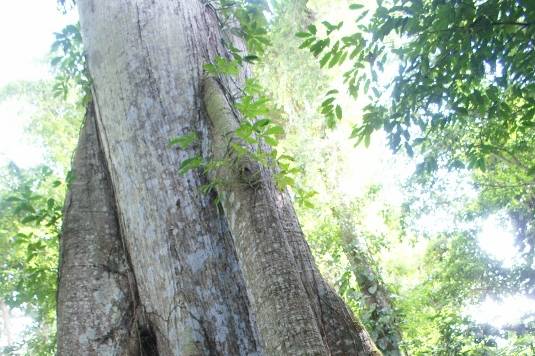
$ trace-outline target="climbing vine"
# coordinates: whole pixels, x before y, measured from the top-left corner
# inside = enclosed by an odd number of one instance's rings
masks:
[[[232,109],[240,120],[239,127],[233,132],[228,133],[228,149],[223,159],[205,158],[198,155],[183,160],[179,168],[179,173],[184,174],[194,169],[200,169],[207,175],[223,166],[239,170],[237,163],[245,158],[273,171],[276,187],[281,190],[291,188],[299,205],[312,206],[311,199],[314,193],[303,189],[297,185],[295,175],[302,171],[295,164],[292,156],[278,152],[277,147],[279,140],[285,133],[284,129],[276,120],[276,109],[256,79],[247,78],[239,96],[233,99]],[[219,56],[204,65],[205,75],[216,78],[238,76],[245,66],[253,64],[261,60],[262,55],[270,44],[267,35],[268,22],[264,14],[270,9],[265,1],[227,1],[223,0],[215,3],[209,5],[214,6],[223,29],[232,34],[241,38],[246,44],[247,52],[238,50],[229,39],[226,43],[231,59]],[[169,145],[186,149],[195,143],[198,138],[194,132],[170,139]],[[200,188],[205,193],[213,190],[219,185],[232,183],[213,180]]]

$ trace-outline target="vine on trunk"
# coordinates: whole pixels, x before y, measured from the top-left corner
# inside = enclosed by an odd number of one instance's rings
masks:
[[[293,156],[279,153],[276,148],[280,139],[285,133],[284,128],[273,118],[276,110],[261,86],[255,79],[247,78],[239,98],[230,98],[233,103],[229,103],[235,115],[240,121],[239,127],[228,132],[229,139],[225,155],[220,159],[206,159],[198,155],[185,159],[179,167],[179,173],[184,174],[193,169],[202,169],[204,173],[210,176],[213,171],[225,167],[240,171],[244,169],[243,162],[247,161],[273,171],[276,185],[281,191],[290,187],[296,194],[296,200],[300,205],[312,206],[310,199],[315,193],[304,190],[297,185],[295,175],[302,171],[295,165]],[[218,56],[210,63],[204,65],[206,76],[218,79],[223,76],[234,77],[238,75],[243,67],[259,61],[270,43],[266,36],[269,23],[264,13],[271,11],[266,1],[234,1],[220,0],[218,4],[210,3],[206,5],[213,7],[223,30],[242,39],[246,45],[248,52],[244,53],[235,47],[230,40],[225,41],[231,59]],[[169,146],[177,146],[181,149],[187,149],[197,141],[197,135],[193,132],[172,138],[169,142]],[[206,194],[223,184],[233,184],[237,182],[224,182],[217,180],[212,180],[200,188]],[[253,184],[254,177],[249,176],[246,180],[238,183]]]

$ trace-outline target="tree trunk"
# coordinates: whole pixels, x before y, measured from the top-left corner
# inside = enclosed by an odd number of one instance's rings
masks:
[[[93,106],[89,104],[85,120],[73,162],[74,180],[70,185],[70,190],[65,202],[60,257],[60,275],[58,293],[58,353],[62,355],[89,354],[128,354],[130,334],[136,332],[134,288],[129,287],[135,283],[126,259],[126,255],[118,224],[113,193],[104,159],[97,136]]]
[[[0,308],[2,312],[2,318],[3,322],[2,327],[2,333],[0,333],[0,337],[2,334],[6,336],[7,346],[10,346],[12,343],[12,338],[10,326],[11,326],[10,319],[10,311],[8,307],[3,301],[4,300],[0,300]]]
[[[83,354],[128,355],[374,355],[379,354],[365,330],[318,273],[288,197],[275,189],[270,172],[260,167],[252,168],[262,173],[254,184],[234,184],[217,188],[222,204],[216,204],[212,196],[202,194],[198,189],[210,179],[200,172],[176,173],[181,161],[197,153],[205,157],[218,156],[228,129],[232,130],[237,119],[229,110],[229,83],[203,80],[202,66],[217,55],[228,56],[213,9],[200,0],[169,0],[107,1],[79,0],[78,4],[83,38],[92,79],[96,124],[88,116],[75,159],[75,177],[65,212],[58,306],[58,347],[60,355]],[[201,138],[201,143],[186,150],[176,150],[166,147],[170,138],[193,132]],[[220,173],[240,182],[244,174],[228,168]]]
[[[374,326],[374,330],[370,332],[378,346],[385,356],[399,356],[404,354],[400,348],[401,334],[398,324],[397,316],[391,302],[389,293],[385,285],[377,272],[373,267],[375,264],[367,248],[355,231],[353,222],[351,217],[342,212],[338,217],[343,249],[354,273],[355,278],[363,297],[370,320]],[[347,208],[342,211],[350,211]]]

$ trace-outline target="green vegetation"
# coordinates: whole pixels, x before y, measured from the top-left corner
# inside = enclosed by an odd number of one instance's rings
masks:
[[[56,290],[59,253],[58,246],[58,239],[61,233],[62,211],[68,183],[74,173],[70,171],[71,156],[75,146],[82,121],[84,109],[81,104],[80,88],[61,78],[53,82],[17,82],[9,84],[0,90],[0,102],[17,101],[23,108],[22,114],[30,116],[26,132],[28,137],[44,149],[43,164],[30,168],[21,168],[11,162],[0,168],[0,277],[0,299],[11,309],[16,308],[21,310],[33,320],[22,340],[4,349],[5,354],[55,355]],[[60,82],[68,86],[64,92],[56,91]]]
[[[246,41],[248,52],[237,50],[228,38],[229,54],[204,65],[206,74],[224,81],[236,77],[244,66],[254,73],[234,99],[234,108],[244,117],[230,144],[228,158],[218,161],[190,156],[176,170],[204,169],[207,173],[244,156],[278,172],[275,176],[278,186],[291,192],[301,222],[320,269],[361,320],[385,355],[532,355],[535,351],[535,322],[529,314],[515,324],[499,327],[476,322],[466,310],[490,297],[499,300],[511,295],[535,296],[534,161],[535,135],[535,2],[526,0],[448,1],[433,0],[358,2],[317,0],[221,1],[208,4],[217,11],[222,28]],[[11,163],[2,168],[0,178],[0,300],[32,317],[34,323],[22,343],[3,350],[8,354],[54,355],[55,292],[62,205],[69,179],[70,159],[90,90],[78,25],[70,25],[58,35],[52,49],[56,78],[54,82],[14,83],[0,90],[0,102],[17,97],[33,108],[27,135],[45,148],[45,165],[24,170]],[[519,256],[508,267],[480,247],[481,222],[498,214],[513,225]],[[169,146],[185,150],[198,143],[198,135],[192,132],[170,139]],[[206,192],[225,182],[211,182],[205,187]]]
[[[423,230],[417,225],[420,217],[436,218],[438,210],[455,215],[446,233],[432,234],[425,257],[425,266],[433,283],[427,282],[407,294],[407,301],[401,300],[400,307],[402,313],[423,302],[428,305],[434,295],[442,299],[432,312],[419,315],[420,331],[416,333],[405,328],[404,342],[411,354],[509,353],[512,349],[496,347],[495,338],[506,337],[525,346],[514,350],[519,354],[529,354],[533,341],[523,335],[513,336],[502,331],[481,329],[462,316],[462,307],[491,295],[498,297],[512,292],[533,296],[533,171],[532,146],[535,131],[534,78],[535,52],[532,45],[535,34],[535,8],[530,1],[395,1],[378,1],[374,9],[358,4],[349,5],[356,23],[332,22],[305,25],[296,35],[304,48],[316,58],[320,67],[340,67],[345,86],[353,98],[367,97],[362,117],[353,127],[351,137],[368,147],[374,132],[383,131],[393,152],[403,151],[417,162],[415,174],[406,186],[411,190],[419,190],[420,194],[407,195],[403,211],[403,230],[406,235]],[[513,223],[519,250],[522,254],[511,269],[505,269],[480,250],[473,230],[481,219],[495,213],[505,213]],[[334,126],[342,117],[338,89],[328,91],[319,108],[329,126]],[[457,175],[472,182],[475,199],[454,199],[444,188],[448,179]],[[423,338],[427,322],[434,331]],[[534,330],[527,321],[524,330]],[[407,313],[405,325],[413,318]]]

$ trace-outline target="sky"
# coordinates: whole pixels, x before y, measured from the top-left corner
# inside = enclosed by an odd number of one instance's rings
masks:
[[[58,11],[55,0],[0,0],[0,44],[3,52],[0,58],[0,88],[10,82],[22,80],[34,80],[50,78],[47,55],[54,38],[53,33],[59,31],[67,24],[75,21],[76,16],[74,12],[64,15]],[[28,120],[27,110],[16,100],[8,100],[0,104],[0,165],[9,160],[13,160],[22,167],[28,167],[39,163],[42,159],[42,150],[25,138],[24,127]]]
[[[3,54],[0,58],[0,86],[14,80],[29,80],[46,77],[48,73],[48,67],[46,57],[53,39],[53,33],[59,31],[67,24],[73,22],[74,13],[67,16],[62,15],[57,9],[56,0],[1,0],[0,5],[0,39]]]
[[[2,51],[0,58],[0,88],[10,82],[21,80],[35,80],[51,78],[48,67],[47,55],[53,39],[53,33],[62,29],[65,25],[76,21],[76,14],[63,15],[57,9],[56,0],[0,0],[0,44]],[[28,113],[17,100],[8,100],[0,103],[0,166],[11,159],[21,166],[26,167],[38,164],[42,159],[42,150],[25,138],[24,128],[28,121]],[[505,266],[510,266],[518,256],[512,242],[511,228],[498,217],[492,217],[483,222],[480,237],[482,247],[492,255],[504,262]],[[489,300],[468,310],[467,313],[477,318],[478,321],[489,322],[499,326],[518,319],[522,311],[535,311],[535,305],[533,301],[512,296],[503,302]],[[353,176],[347,178],[347,185],[352,186],[357,178],[363,172],[355,171]],[[26,323],[27,319],[20,319],[16,332]],[[353,167],[363,167],[359,163]],[[0,345],[5,341],[0,340]]]

